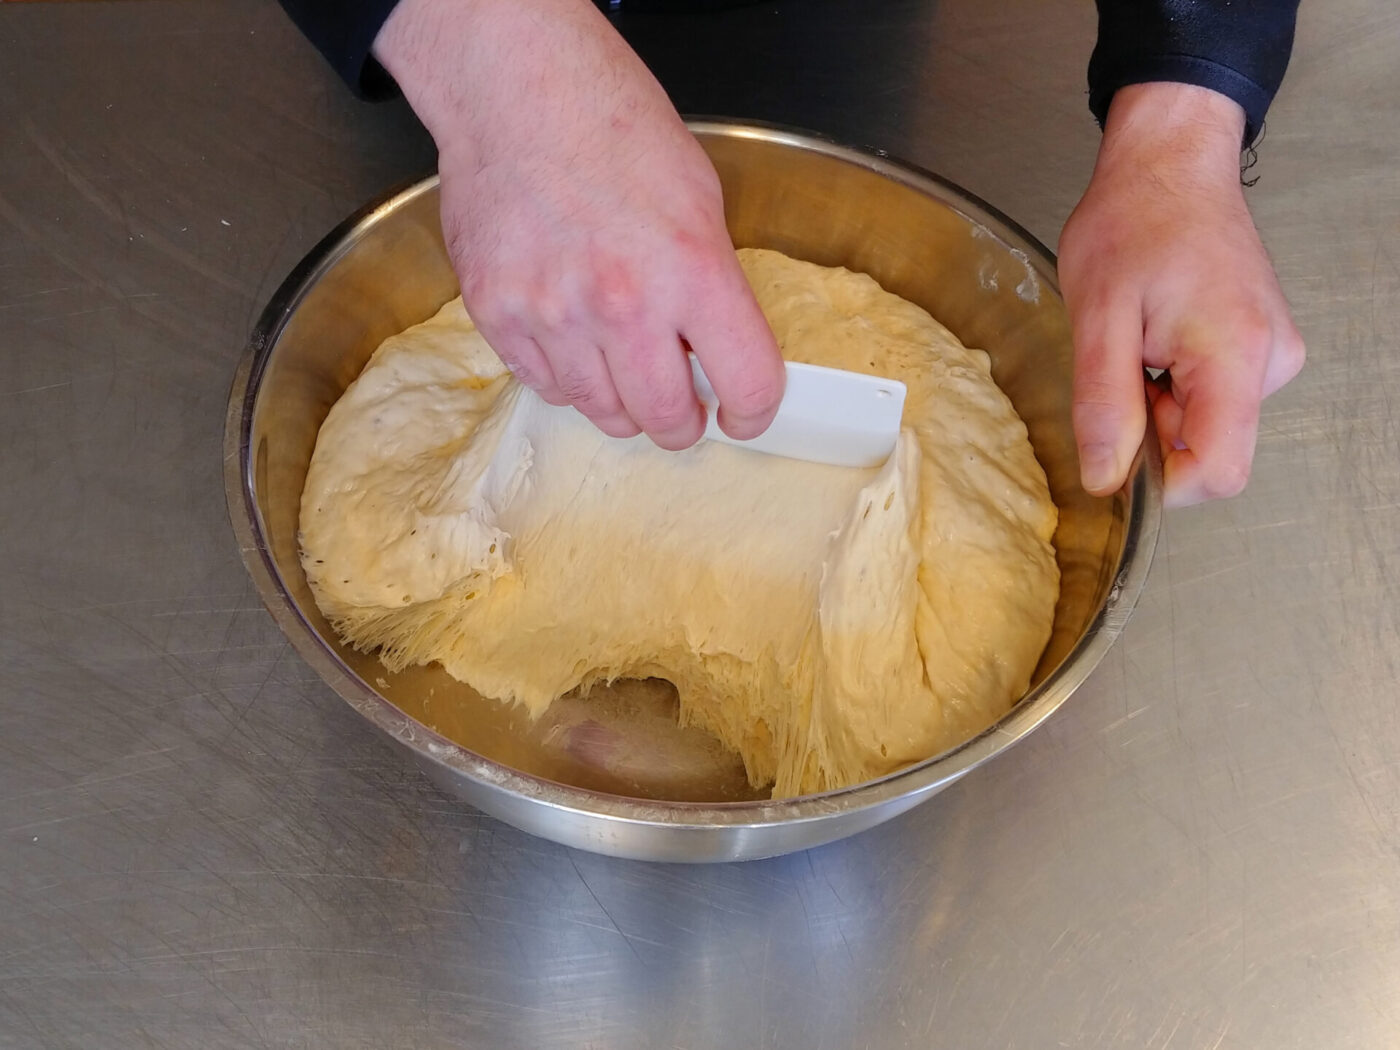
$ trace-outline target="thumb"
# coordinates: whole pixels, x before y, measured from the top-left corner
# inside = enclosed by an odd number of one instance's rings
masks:
[[[1082,308],[1073,319],[1074,345],[1074,370],[1072,420],[1080,461],[1081,484],[1092,495],[1109,495],[1122,486],[1145,433],[1147,408],[1142,367],[1143,327],[1141,307],[1135,302],[1128,306],[1110,306],[1098,309]]]

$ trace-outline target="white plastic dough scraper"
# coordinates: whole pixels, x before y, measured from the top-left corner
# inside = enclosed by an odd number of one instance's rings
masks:
[[[882,465],[892,453],[897,441],[906,393],[904,382],[837,369],[787,361],[786,389],[774,421],[763,434],[749,440],[734,440],[720,429],[717,420],[718,398],[694,353],[690,357],[698,400],[706,407],[708,418],[704,438],[774,455],[841,466],[870,468]]]

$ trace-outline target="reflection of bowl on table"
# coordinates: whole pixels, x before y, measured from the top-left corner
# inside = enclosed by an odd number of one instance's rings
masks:
[[[1071,358],[1067,324],[1049,253],[1021,230],[952,186],[901,165],[795,134],[746,125],[704,123],[692,125],[720,172],[735,244],[774,248],[813,262],[865,271],[894,292],[926,308],[966,343],[989,351],[995,376],[1025,421],[1061,515],[1056,544],[1063,582],[1052,636],[1029,693],[990,729],[946,753],[871,783],[818,796],[774,802],[754,798],[739,762],[705,733],[675,727],[673,693],[665,683],[620,683],[582,700],[564,697],[539,721],[478,695],[435,666],[391,674],[374,657],[343,648],[317,610],[297,559],[297,523],[307,464],[324,415],[384,338],[426,318],[457,291],[438,227],[437,180],[427,180],[389,198],[332,234],[286,282],[264,314],[233,388],[226,439],[228,496],[245,559],[274,617],[305,658],[358,711],[408,749],[437,784],[506,821],[564,843],[625,856],[672,860],[724,860],[777,854],[843,837],[900,813],[1028,733],[1076,688],[1117,636],[1146,575],[1160,514],[1160,487],[1154,462],[1139,461],[1125,490],[1111,499],[1088,498],[1079,488],[1069,418]]]

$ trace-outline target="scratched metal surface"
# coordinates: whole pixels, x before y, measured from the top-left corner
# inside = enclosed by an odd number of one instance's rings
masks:
[[[436,793],[299,663],[256,602],[225,525],[219,458],[222,411],[233,365],[259,307],[293,262],[354,205],[431,165],[431,147],[403,107],[352,101],[268,2],[0,6],[0,1047],[549,1047],[1376,1048],[1400,1046],[1400,355],[1400,178],[1400,22],[1386,0],[1305,4],[1298,54],[1272,119],[1251,199],[1313,354],[1305,376],[1267,406],[1254,483],[1239,500],[1171,516],[1146,594],[1121,643],[1072,702],[1018,749],[891,825],[804,855],[739,866],[677,868],[604,860],[528,838]],[[670,23],[632,18],[627,27],[687,110],[781,120],[892,151],[947,174],[1052,242],[1089,170],[1096,136],[1081,91],[1093,10],[1082,2],[890,0],[869,16],[855,0],[807,0]]]

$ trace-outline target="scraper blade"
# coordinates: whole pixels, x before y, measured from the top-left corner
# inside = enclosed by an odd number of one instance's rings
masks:
[[[906,391],[904,382],[832,368],[787,361],[786,389],[776,416],[766,431],[754,439],[736,440],[723,433],[717,422],[718,398],[693,352],[690,356],[698,400],[706,407],[708,418],[704,438],[768,454],[841,466],[872,468],[882,465],[896,448]]]

